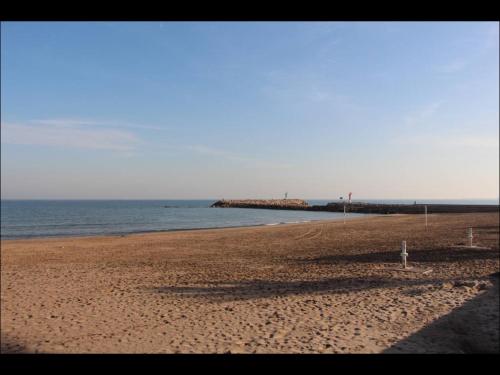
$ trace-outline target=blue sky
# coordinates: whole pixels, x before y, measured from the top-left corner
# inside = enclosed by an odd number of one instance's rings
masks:
[[[2,22],[1,49],[1,186],[2,198],[254,198],[281,197],[286,190],[291,198],[336,198],[352,190],[354,198],[498,198],[499,185],[499,24],[495,22],[358,22]]]

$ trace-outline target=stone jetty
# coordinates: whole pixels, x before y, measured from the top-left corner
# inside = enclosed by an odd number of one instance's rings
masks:
[[[350,203],[335,202],[322,206],[311,206],[310,210],[338,212],[343,212],[345,203],[346,208],[346,212],[357,213],[390,214],[423,214],[425,211],[425,206],[427,206],[427,213],[461,213],[484,212],[499,212],[499,205],[471,205],[449,204],[379,204],[358,202],[349,204]]]
[[[500,212],[499,205],[471,205],[449,204],[382,204],[357,202],[353,203],[343,202],[334,202],[323,205],[309,205],[305,200],[297,199],[284,199],[252,200],[248,199],[246,200],[220,200],[212,204],[211,207],[255,208],[264,209],[295,210],[317,211],[340,212],[344,212],[344,205],[346,212],[352,213],[385,214],[424,214],[426,205],[428,214],[435,213],[461,213],[484,212]]]
[[[245,208],[259,208],[263,209],[300,210],[304,210],[310,208],[309,204],[305,200],[297,199],[278,199],[258,200],[247,199],[243,200],[220,200],[212,204],[211,207],[222,207]]]

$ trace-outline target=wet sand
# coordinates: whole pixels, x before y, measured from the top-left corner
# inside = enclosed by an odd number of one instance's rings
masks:
[[[276,226],[129,235],[129,236],[16,240],[1,241],[1,352],[86,353],[329,353],[499,352],[499,213],[473,214],[429,214],[429,228],[425,230],[423,215],[398,215],[336,221]],[[433,269],[430,273],[398,271],[401,240],[406,240],[410,266],[418,270]],[[454,248],[466,244],[466,229],[474,226],[474,243],[491,249]]]

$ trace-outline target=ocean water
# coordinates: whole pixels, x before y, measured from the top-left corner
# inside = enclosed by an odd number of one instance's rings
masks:
[[[273,225],[331,219],[343,219],[343,213],[295,211],[258,209],[221,208],[209,208],[216,200],[1,200],[1,223],[0,234],[2,239],[65,236],[113,235],[133,233],[190,229],[233,227],[263,225]],[[364,216],[351,214],[350,217]]]
[[[216,200],[1,200],[1,221],[0,234],[2,239],[63,236],[116,235],[132,233],[192,229],[248,226],[306,222],[320,220],[343,219],[343,213],[257,209],[213,208],[208,207]],[[464,201],[438,200],[416,201],[419,203],[499,204],[494,200],[470,200]],[[397,203],[414,203],[414,200],[359,200],[364,202]],[[333,200],[308,200],[310,205],[325,204]],[[361,214],[349,214],[350,218],[365,216]]]

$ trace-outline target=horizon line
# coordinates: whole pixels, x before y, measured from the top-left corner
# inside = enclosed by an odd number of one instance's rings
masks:
[[[48,200],[220,200],[225,198],[0,198],[0,200]],[[351,201],[368,200],[421,200],[419,201],[426,200],[500,200],[500,197],[476,198],[413,198],[379,198],[362,197]],[[333,198],[292,198],[285,198],[290,200],[294,199],[313,200],[339,200],[341,197]],[[247,199],[258,200],[281,199],[285,199],[283,198],[228,198],[228,200],[240,200]]]

